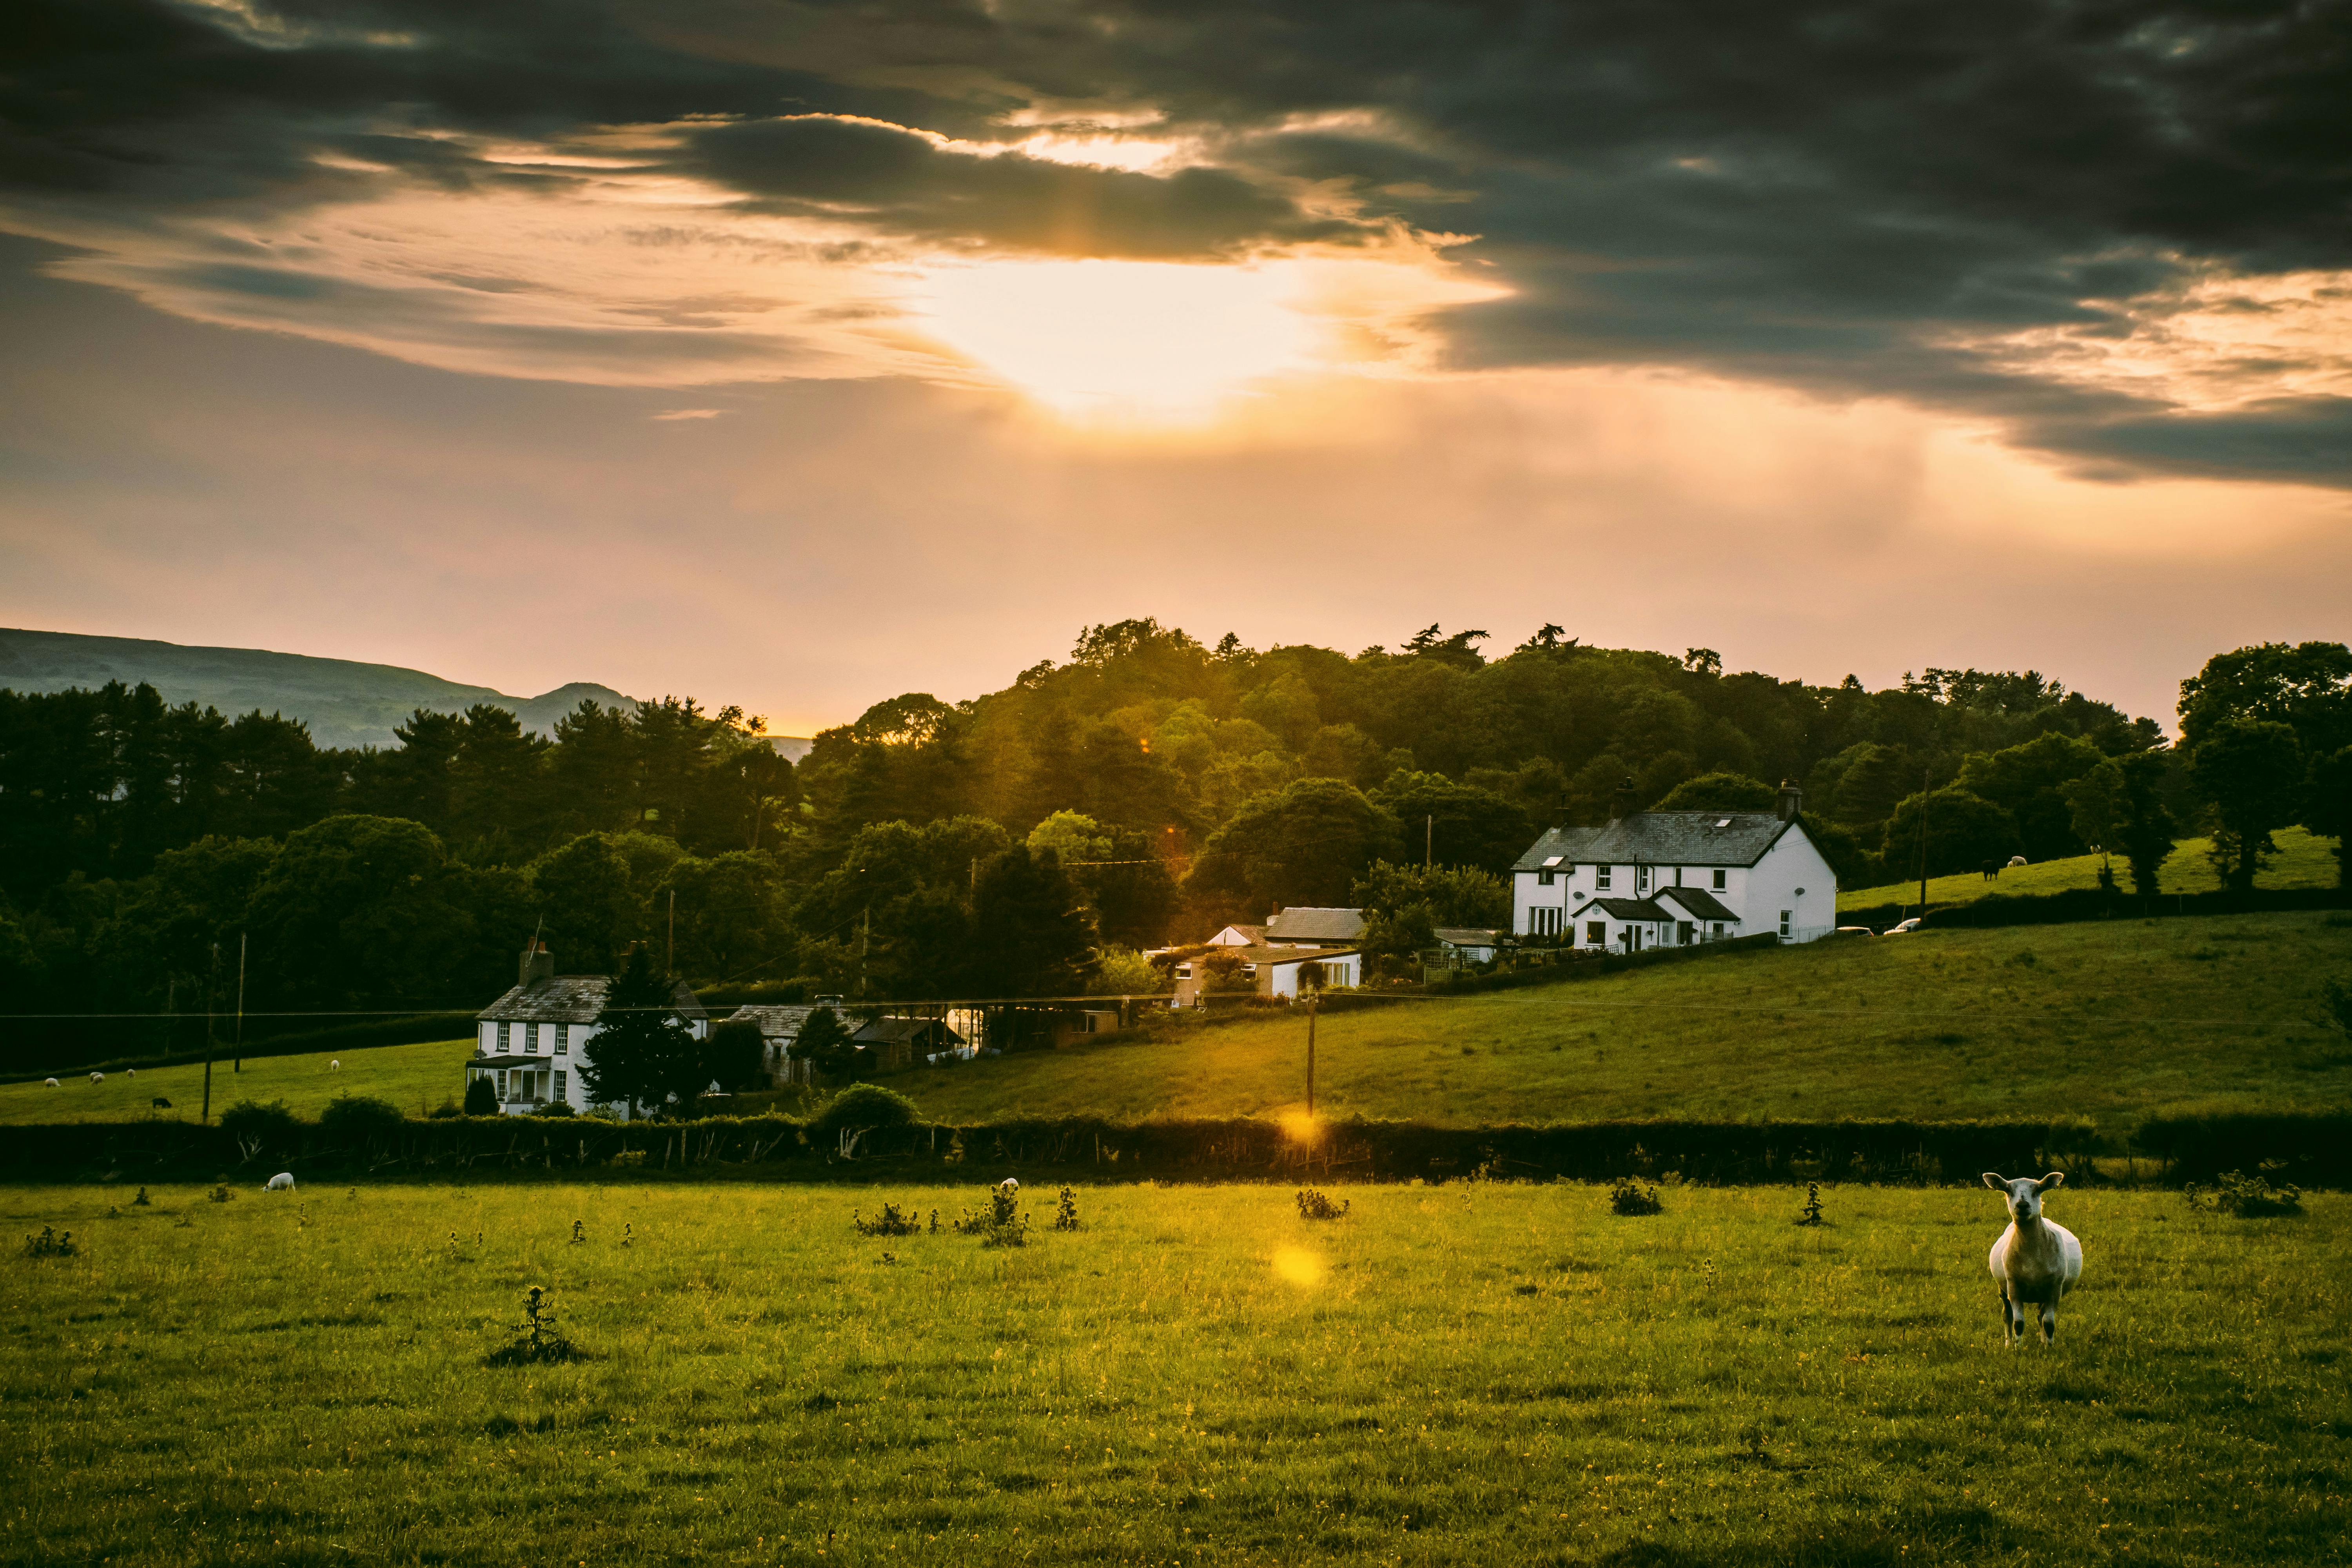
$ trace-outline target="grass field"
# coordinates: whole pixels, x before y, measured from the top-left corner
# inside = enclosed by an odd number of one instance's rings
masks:
[[[1346,1217],[1310,1225],[1282,1189],[1104,1187],[1077,1194],[1086,1228],[995,1250],[967,1236],[856,1237],[848,1211],[887,1196],[951,1213],[978,1193],[545,1184],[314,1190],[211,1204],[189,1188],[108,1217],[126,1190],[0,1189],[10,1225],[70,1227],[80,1257],[7,1261],[0,1448],[8,1458],[7,1562],[27,1564],[331,1563],[1604,1563],[1623,1565],[2342,1562],[2351,1546],[2352,1197],[2319,1195],[2299,1220],[2225,1221],[2160,1193],[2057,1192],[2050,1213],[2083,1237],[2088,1266],[2052,1349],[2003,1350],[1982,1254],[2005,1220],[1992,1193],[1833,1188],[1826,1229],[1797,1228],[1790,1190],[1667,1188],[1663,1216],[1621,1219],[1586,1185],[1349,1188]],[[531,1283],[548,1286],[584,1362],[489,1366]]]
[[[338,1094],[363,1094],[388,1100],[414,1117],[463,1095],[463,1063],[474,1046],[470,1037],[456,1040],[306,1055],[247,1058],[240,1072],[232,1073],[226,1058],[214,1064],[212,1095],[214,1113],[240,1100],[283,1100],[298,1114],[313,1118]],[[203,1098],[204,1067],[197,1062],[139,1069],[135,1075],[110,1071],[102,1083],[91,1084],[87,1074],[60,1075],[59,1089],[48,1089],[40,1080],[0,1084],[0,1125],[37,1122],[137,1121],[152,1117],[195,1121]],[[151,1105],[159,1097],[173,1101],[168,1110]],[[341,1070],[330,1069],[331,1060],[341,1060]]]
[[[1997,879],[1988,880],[1979,872],[1930,879],[1927,894],[1931,907],[1969,902],[1990,894],[2029,895],[2095,888],[2102,857],[2087,855],[2002,870]],[[2258,889],[2334,888],[2339,879],[2334,840],[2315,837],[2300,827],[2289,827],[2273,835],[2280,854],[2256,879]],[[2183,839],[2160,870],[2159,884],[2165,893],[2195,893],[2217,890],[2222,883],[2207,858],[2210,838]],[[1864,889],[1841,889],[1838,904],[1842,910],[1917,902],[1916,880]],[[2129,891],[2129,868],[2118,861],[2113,868],[2119,886]]]
[[[2326,1016],[2318,992],[2329,975],[2352,975],[2352,925],[2343,915],[2266,914],[2179,921],[2098,922],[1827,942],[1778,951],[1716,956],[1600,979],[1450,1001],[1403,1001],[1322,1017],[1318,1026],[1318,1110],[1465,1125],[1666,1116],[1722,1119],[2089,1117],[2117,1131],[2158,1110],[2302,1109],[2352,1104],[2352,1044]],[[1119,1037],[1052,1054],[1022,1054],[891,1079],[934,1120],[971,1122],[1018,1115],[1194,1116],[1280,1114],[1304,1100],[1305,1019],[1287,1016],[1149,1037]]]

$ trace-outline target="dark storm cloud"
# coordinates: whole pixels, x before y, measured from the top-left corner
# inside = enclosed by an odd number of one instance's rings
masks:
[[[893,232],[1016,248],[1097,257],[1186,257],[1269,242],[1334,237],[1349,232],[1349,225],[1305,220],[1292,203],[1222,170],[1189,167],[1166,177],[1052,163],[1010,152],[984,155],[943,149],[931,140],[891,125],[867,121],[805,116],[716,126],[694,135],[692,166],[782,212],[856,211]]]
[[[24,191],[115,191],[124,202],[318,199],[344,180],[312,161],[331,148],[441,185],[530,177],[394,132],[400,124],[556,138],[604,125],[714,116],[678,157],[764,211],[838,211],[929,241],[1094,255],[1212,256],[1332,232],[1289,194],[1311,186],[1359,216],[1475,237],[1455,251],[1517,290],[1445,319],[1457,364],[1659,363],[1762,379],[1837,396],[1896,395],[2008,422],[2017,439],[2110,471],[2176,471],[2352,482],[2352,447],[2334,400],[2270,398],[2213,415],[2058,382],[1995,341],[2053,329],[2111,343],[2147,329],[2120,300],[2165,295],[2199,275],[2343,268],[2352,247],[2352,0],[2152,5],[2044,0],[1684,5],[1350,3],[819,4],[676,0],[635,6],[417,0],[280,10],[274,41],[183,5],[36,1],[0,75],[0,169]],[[1216,150],[1221,165],[1162,177],[953,152],[890,126],[1003,140],[1004,115],[1048,100],[1148,108]]]

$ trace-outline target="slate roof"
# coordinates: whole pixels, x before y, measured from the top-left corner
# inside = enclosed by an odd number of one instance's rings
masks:
[[[1360,948],[1350,946],[1328,946],[1305,947],[1276,945],[1255,945],[1248,947],[1234,947],[1206,950],[1207,953],[1223,952],[1233,955],[1243,963],[1254,964],[1288,964],[1350,955],[1360,952]]]
[[[763,1039],[790,1041],[796,1040],[810,1016],[816,1010],[814,1005],[758,1005],[740,1006],[728,1021],[748,1019],[759,1025]]]
[[[1670,887],[1658,889],[1654,896],[1657,900],[1672,899],[1693,915],[1703,920],[1738,922],[1741,918],[1707,890],[1691,887]]]
[[[1270,918],[1265,929],[1267,941],[1276,942],[1354,942],[1362,936],[1365,922],[1362,910],[1318,907],[1294,907],[1280,911]]]
[[[1640,812],[1600,826],[1555,828],[1547,831],[1511,868],[1516,871],[1541,870],[1546,859],[1558,855],[1563,867],[1576,863],[1753,867],[1791,825],[1771,812]]]
[[[920,1039],[936,1039],[957,1046],[963,1043],[961,1035],[940,1019],[885,1016],[866,1024],[851,1037],[855,1045],[894,1044]]]
[[[1433,934],[1439,942],[1460,947],[1480,947],[1496,945],[1498,934],[1496,930],[1470,928],[1434,928]]]
[[[511,988],[477,1015],[478,1022],[547,1022],[593,1024],[602,1009],[613,979],[604,975],[572,975],[557,977]],[[689,1022],[707,1020],[708,1015],[687,983],[680,981],[674,987],[673,1001],[677,1012]]]

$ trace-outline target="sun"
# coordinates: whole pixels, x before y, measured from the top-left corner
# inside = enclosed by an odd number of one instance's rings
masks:
[[[1321,331],[1302,305],[1302,280],[1294,264],[1279,261],[1253,266],[1077,259],[1000,261],[930,269],[914,306],[932,336],[1001,379],[1066,416],[1154,423],[1202,418],[1254,383],[1315,366]]]

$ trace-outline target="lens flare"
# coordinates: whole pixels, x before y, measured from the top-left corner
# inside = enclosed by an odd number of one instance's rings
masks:
[[[1310,1289],[1320,1285],[1328,1273],[1328,1265],[1322,1258],[1303,1248],[1285,1247],[1276,1251],[1272,1258],[1272,1268],[1276,1277],[1297,1288]]]

